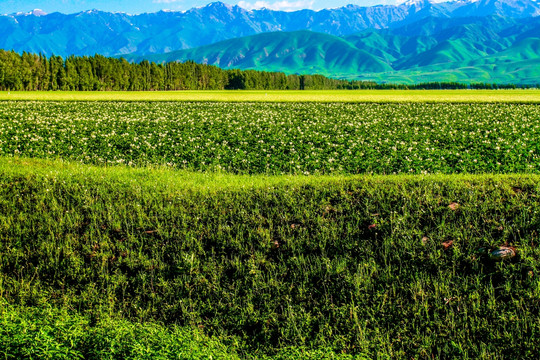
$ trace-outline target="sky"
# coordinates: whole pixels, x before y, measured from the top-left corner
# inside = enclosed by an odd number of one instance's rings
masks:
[[[155,12],[161,10],[187,10],[191,8],[203,6],[215,0],[0,0],[0,14],[9,14],[19,12],[28,12],[34,9],[41,9],[47,13],[58,12],[69,14],[87,10],[95,9],[114,12],[124,12],[132,14],[137,14],[147,12]],[[353,4],[364,6],[369,6],[379,4],[396,4],[404,1],[394,0],[227,0],[220,0],[226,3],[233,5],[238,5],[247,9],[253,9],[265,7],[270,9],[277,10],[291,11],[299,9],[310,9],[317,10],[325,8],[333,8]]]

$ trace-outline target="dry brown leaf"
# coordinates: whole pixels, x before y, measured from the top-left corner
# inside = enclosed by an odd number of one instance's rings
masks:
[[[446,250],[452,246],[454,240],[447,240],[442,243],[443,249]]]
[[[452,202],[452,203],[447,206],[450,208],[450,209],[455,211],[456,210],[461,206],[458,203],[454,202]]]

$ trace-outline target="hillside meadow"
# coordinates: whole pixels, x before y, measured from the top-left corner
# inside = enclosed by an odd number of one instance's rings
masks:
[[[539,355],[540,261],[540,127],[539,92],[519,90],[499,92],[272,92],[232,92],[219,102],[219,93],[5,93],[0,106],[0,356],[7,358],[104,359],[392,359],[396,358],[533,359]],[[515,256],[502,259],[497,256],[502,247]],[[404,97],[385,101],[392,93]]]

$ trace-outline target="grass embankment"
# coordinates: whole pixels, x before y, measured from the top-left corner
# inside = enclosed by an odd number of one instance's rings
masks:
[[[143,351],[162,348],[218,356],[277,354],[283,358],[298,358],[301,349],[311,349],[313,357],[355,355],[376,358],[533,358],[539,353],[540,267],[539,263],[540,191],[539,175],[483,175],[267,177],[185,172],[156,168],[97,167],[56,161],[0,159],[0,295],[9,305],[3,304],[0,337],[5,357],[19,357],[43,343],[41,336],[63,352],[70,351],[95,359],[111,348],[109,358],[142,357]],[[491,261],[487,253],[503,244],[515,246],[519,256],[500,262]]]
[[[482,102],[540,103],[540,89],[517,89],[515,90],[377,90],[253,90],[189,91],[148,91],[144,92],[112,91],[94,91],[90,92],[76,91],[52,91],[48,92],[38,91],[0,92],[0,100],[51,101],[204,101],[231,102],[382,102],[386,103],[405,102],[456,102],[461,103]]]

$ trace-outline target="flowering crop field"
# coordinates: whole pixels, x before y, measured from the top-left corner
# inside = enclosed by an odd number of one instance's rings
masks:
[[[41,158],[60,158],[94,164],[123,164],[134,166],[157,164],[199,171],[221,171],[251,174],[345,174],[368,173],[386,174],[409,173],[540,173],[540,106],[533,104],[484,103],[468,104],[433,103],[261,103],[213,102],[28,102],[0,102],[0,156],[17,156]]]

